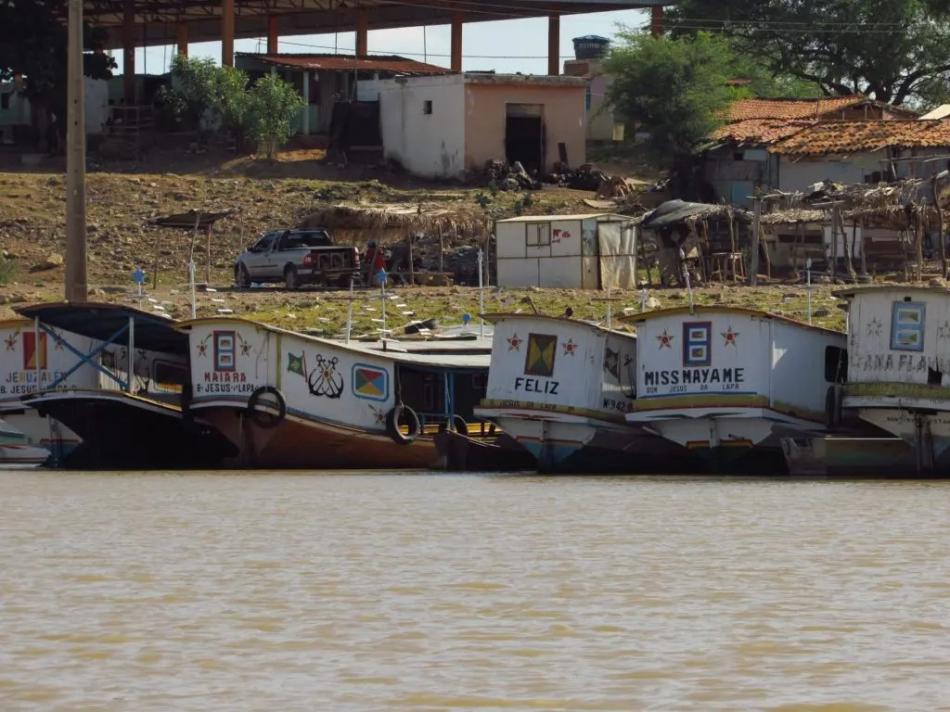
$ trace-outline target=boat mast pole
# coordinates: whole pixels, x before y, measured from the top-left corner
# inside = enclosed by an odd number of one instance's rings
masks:
[[[40,347],[41,341],[40,322],[39,317],[35,317],[34,322],[34,354],[36,385],[36,392],[38,393],[42,390],[41,383],[41,372]]]
[[[477,254],[479,282],[479,308],[480,324],[479,335],[484,337],[484,320],[482,316],[484,313],[484,277],[483,264],[484,254],[481,248],[479,248]]]
[[[83,0],[69,0],[68,15],[67,122],[66,229],[65,294],[67,302],[82,303],[88,300],[86,241],[86,217],[85,172],[86,146],[84,104],[83,45]]]
[[[135,343],[134,336],[135,322],[134,317],[130,316],[128,323],[128,372],[127,391],[130,395],[134,393],[134,353]]]

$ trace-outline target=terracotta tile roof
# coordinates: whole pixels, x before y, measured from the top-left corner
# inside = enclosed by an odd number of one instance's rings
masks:
[[[778,154],[791,155],[810,155],[843,154],[878,150],[888,147],[911,148],[936,147],[950,147],[950,120],[880,120],[876,121],[828,121],[806,127],[771,146],[768,151]]]
[[[770,144],[792,135],[807,126],[813,125],[814,121],[775,119],[748,119],[722,125],[712,134],[711,139],[718,141],[730,141],[741,144],[743,143]]]
[[[340,71],[376,71],[400,74],[423,75],[437,75],[451,73],[447,68],[424,63],[398,56],[386,56],[380,55],[358,58],[352,55],[330,54],[277,54],[273,55],[254,55],[255,59],[268,64],[311,71],[321,70]]]
[[[867,97],[859,95],[834,97],[810,100],[792,99],[745,99],[736,101],[729,107],[727,117],[730,122],[752,119],[800,119],[815,118],[868,101]]]

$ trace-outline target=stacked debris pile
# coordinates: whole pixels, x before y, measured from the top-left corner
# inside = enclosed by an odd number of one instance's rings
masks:
[[[486,163],[484,173],[489,183],[504,191],[533,190],[539,190],[542,186],[541,182],[531,176],[518,160],[510,164],[503,161],[491,160]]]

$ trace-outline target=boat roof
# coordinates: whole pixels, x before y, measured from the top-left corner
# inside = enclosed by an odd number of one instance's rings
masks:
[[[585,326],[589,328],[593,331],[611,333],[629,338],[636,339],[635,335],[630,333],[607,328],[596,323],[588,321],[575,319],[567,317],[528,313],[487,313],[479,316],[492,324],[505,320],[516,319],[538,321],[552,321],[565,323],[577,326]],[[624,321],[628,319],[617,316],[618,321]]]
[[[497,220],[497,223],[529,223],[544,222],[590,220],[594,219],[607,222],[613,222],[634,221],[633,217],[616,213],[602,212],[594,213],[569,214],[561,215],[554,214],[540,215],[526,215]]]
[[[218,317],[208,317],[179,322],[175,325],[183,337],[192,327],[205,324],[220,323],[245,324],[277,334],[286,334],[309,342],[331,346],[355,353],[382,357],[398,363],[423,367],[451,369],[487,368],[490,361],[490,352],[472,354],[468,353],[428,353],[415,351],[382,349],[381,342],[362,343],[354,341],[349,342],[310,335],[292,331],[264,323],[238,317],[222,316]]]
[[[622,316],[620,320],[629,323],[638,323],[669,316],[709,314],[725,312],[770,319],[785,322],[798,327],[828,334],[843,335],[844,332],[803,322],[792,318],[766,311],[733,306],[696,306],[692,308],[686,306],[649,311],[630,316]]]
[[[14,328],[12,327],[21,328],[29,325],[32,323],[28,320],[23,318],[14,318],[12,319],[0,320],[0,329],[7,328]]]
[[[63,302],[38,304],[15,308],[16,313],[30,319],[38,319],[44,323],[79,335],[104,341],[128,324],[130,318],[135,319],[135,347],[168,353],[188,354],[188,337],[176,329],[176,322],[170,318],[123,305],[100,303],[73,303]]]
[[[851,298],[860,294],[890,292],[923,292],[934,294],[950,295],[950,289],[943,287],[935,287],[922,285],[898,284],[884,284],[876,285],[856,286],[845,289],[832,291],[832,295],[839,298]]]

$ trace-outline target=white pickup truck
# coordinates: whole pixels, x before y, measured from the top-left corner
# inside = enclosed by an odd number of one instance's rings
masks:
[[[249,248],[238,257],[234,268],[235,282],[238,287],[247,288],[253,283],[283,282],[287,289],[294,289],[307,284],[348,288],[351,280],[359,275],[360,263],[357,247],[334,245],[328,231],[322,228],[302,229],[279,229],[266,232]]]

